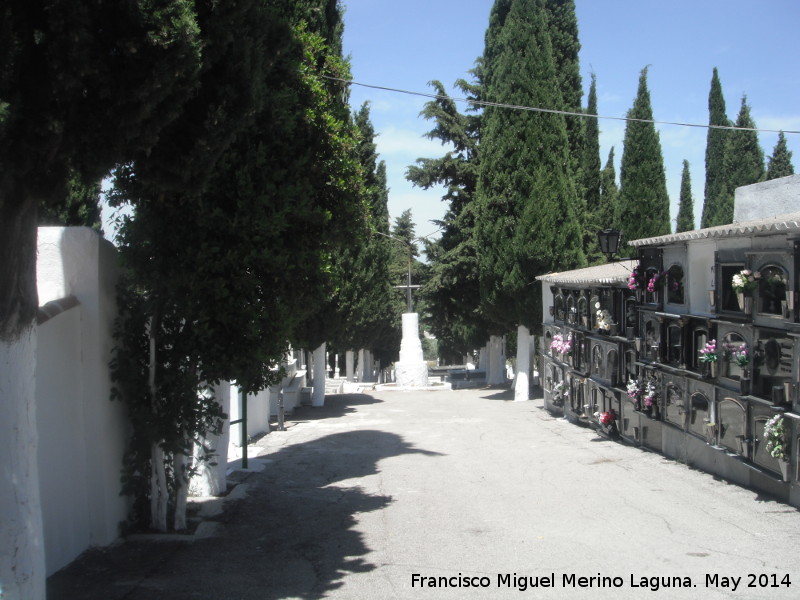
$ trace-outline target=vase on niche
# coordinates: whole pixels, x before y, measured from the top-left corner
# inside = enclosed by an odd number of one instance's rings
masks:
[[[742,292],[736,292],[737,299],[740,310],[746,315],[752,315],[753,297],[749,295],[746,295]]]
[[[741,395],[749,395],[751,392],[751,383],[750,374],[749,370],[745,369],[742,374],[740,378],[739,383],[740,391]]]
[[[706,367],[706,377],[713,379],[717,377],[717,361],[710,361],[705,363]]]
[[[778,461],[783,481],[788,483],[789,479],[789,467],[790,463],[786,460],[780,459]]]

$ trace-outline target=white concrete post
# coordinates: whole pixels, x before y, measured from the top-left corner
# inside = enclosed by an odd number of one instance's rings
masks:
[[[346,378],[348,382],[355,382],[354,365],[354,352],[351,350],[347,350],[345,355],[346,361]]]
[[[374,382],[374,367],[372,354],[370,350],[364,349],[363,353],[364,357],[364,376],[363,381],[368,382]]]
[[[505,362],[503,354],[503,338],[500,336],[491,336],[488,346],[488,358],[487,385],[501,385],[506,382],[505,373]]]
[[[324,343],[316,349],[313,354],[313,380],[312,407],[320,407],[324,406],[325,396],[326,366],[326,344]]]
[[[529,329],[523,325],[519,325],[517,333],[517,346],[516,373],[514,389],[514,401],[525,401],[529,400],[530,357],[530,342],[531,338]]]
[[[5,473],[0,490],[0,513],[2,520],[0,531],[0,595],[3,599],[14,600],[22,599],[44,600],[46,571],[37,458],[38,436],[36,426],[35,392],[36,328],[32,325],[24,331],[17,341],[0,340],[0,461]]]
[[[221,434],[217,435],[209,432],[206,436],[204,441],[213,451],[216,456],[209,462],[202,460],[203,450],[199,444],[195,444],[194,461],[196,472],[190,484],[190,494],[205,497],[222,495],[227,489],[226,473],[227,467],[227,451],[230,441],[230,427],[227,421],[224,421]],[[213,388],[214,395],[223,412],[230,415],[230,394],[231,386],[230,382],[224,381]],[[216,465],[209,464],[215,462]]]
[[[480,348],[478,352],[478,369],[486,371],[488,377],[488,357],[489,353],[488,348],[489,348],[488,343],[484,347]]]
[[[358,359],[357,370],[358,374],[357,376],[359,382],[364,382],[366,377],[365,366],[365,350],[361,348],[358,352]]]

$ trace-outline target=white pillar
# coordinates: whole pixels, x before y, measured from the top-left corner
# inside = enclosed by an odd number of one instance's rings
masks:
[[[324,343],[316,349],[313,354],[313,380],[312,407],[319,407],[324,406],[325,396],[326,364],[326,344]]]
[[[373,357],[371,351],[365,348],[363,352],[364,362],[364,374],[363,381],[368,382],[372,382],[375,380],[374,375],[374,368]]]
[[[354,352],[351,350],[347,350],[345,355],[346,359],[346,378],[348,382],[355,382],[354,367]]]
[[[489,348],[488,343],[484,347],[480,348],[478,352],[478,369],[486,371],[488,377],[488,362]]]
[[[35,390],[36,330],[33,325],[23,331],[19,339],[14,341],[0,340],[0,460],[5,474],[0,489],[0,517],[2,521],[0,528],[0,597],[10,600],[27,599],[44,600],[46,575],[42,517],[40,501],[37,457],[38,435],[36,426]]]
[[[487,385],[501,385],[506,382],[505,373],[505,358],[503,352],[503,338],[500,336],[491,336],[488,346],[488,355]]]
[[[365,381],[366,374],[365,371],[365,350],[361,348],[358,352],[357,377],[359,382]]]
[[[514,392],[514,401],[525,401],[529,400],[529,388],[530,366],[531,353],[530,352],[530,340],[531,338],[529,329],[523,325],[519,325],[517,333],[517,347],[516,372]]]
[[[227,452],[230,441],[230,427],[227,421],[223,423],[222,432],[218,435],[209,432],[205,438],[206,444],[212,448],[216,456],[209,461],[201,461],[202,449],[199,444],[195,444],[195,464],[196,472],[192,479],[190,486],[190,494],[200,496],[219,496],[226,492],[227,488],[226,474],[227,466]],[[231,386],[230,382],[224,381],[214,387],[213,392],[217,402],[224,413],[230,414],[230,394]]]

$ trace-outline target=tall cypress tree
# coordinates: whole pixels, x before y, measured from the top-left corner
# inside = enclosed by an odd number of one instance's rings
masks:
[[[530,329],[541,330],[541,295],[536,292],[535,277],[548,271],[572,268],[585,264],[581,228],[575,214],[576,194],[571,172],[567,130],[563,115],[487,107],[483,115],[475,229],[478,252],[482,311],[502,329],[518,328],[516,399],[528,399],[529,347]],[[562,104],[545,12],[541,3],[534,0],[499,1],[495,4],[486,37],[482,76],[483,99],[528,106],[553,107]]]
[[[750,109],[745,96],[743,96],[740,110],[735,123],[736,130],[730,131],[726,141],[724,159],[725,186],[718,210],[718,224],[733,223],[734,209],[735,189],[739,187],[749,185],[763,180],[765,175],[764,154],[759,144],[757,132],[755,131],[756,125],[751,116]]]
[[[714,67],[708,100],[709,114],[709,125],[705,158],[706,174],[704,192],[704,202],[701,220],[701,227],[705,228],[726,223],[720,213],[720,204],[723,200],[725,186],[725,173],[724,160],[726,140],[730,132],[724,128],[731,125],[726,113],[726,107],[717,68]]]
[[[609,152],[606,164],[601,172],[600,179],[600,203],[597,220],[600,229],[611,228],[619,228],[619,210],[618,206],[619,202],[619,189],[617,183],[615,166],[614,165],[614,147],[612,147]]]
[[[671,233],[669,210],[669,199],[666,186],[666,180],[659,135],[652,122],[653,116],[647,82],[648,67],[644,67],[640,75],[637,96],[632,107],[627,114],[628,120],[624,140],[624,146],[620,172],[619,225],[625,233],[625,240],[632,240]]]
[[[791,175],[795,173],[793,165],[791,161],[792,156],[792,152],[788,149],[784,133],[781,131],[777,142],[774,148],[773,153],[769,158],[766,176],[766,180],[774,179]]]
[[[581,112],[581,100],[583,95],[582,80],[580,73],[579,57],[580,45],[578,34],[578,25],[574,0],[544,0],[544,6],[548,32],[550,36],[557,80],[562,102],[559,108],[571,112]],[[584,118],[575,116],[566,116],[565,121],[569,143],[570,165],[576,185],[576,190],[581,190],[583,179],[581,173],[582,167],[584,136]],[[578,195],[583,196],[582,192]]]
[[[695,230],[693,201],[691,189],[691,181],[688,161],[684,159],[681,181],[679,208],[677,219],[676,230],[677,233]]]
[[[564,119],[560,115],[486,107],[481,132],[481,158],[477,194],[478,208],[476,228],[479,250],[482,303],[488,318],[507,329],[522,323],[530,328],[541,325],[541,311],[530,288],[536,276],[552,270],[570,268],[584,264],[580,228],[574,213],[576,197],[568,166],[568,143]],[[540,4],[534,0],[500,0],[495,5],[487,34],[483,68],[483,96],[490,101],[532,106],[558,106],[561,101],[545,15]]]
[[[396,243],[387,237],[389,233],[388,192],[386,181],[385,163],[378,160],[374,128],[370,119],[369,106],[367,102],[354,114],[354,121],[359,133],[359,141],[355,151],[362,169],[371,234],[361,239],[356,236],[335,254],[335,261],[339,283],[334,302],[337,321],[339,325],[331,340],[336,348],[343,351],[363,348],[372,350],[378,359],[388,364],[390,347],[395,353],[399,343],[400,318],[393,309],[397,293],[392,287],[389,275],[389,266]]]
[[[583,182],[582,186],[583,198],[579,202],[579,213],[582,217],[584,251],[590,264],[601,262],[605,259],[599,249],[596,232],[604,227],[600,226],[601,206],[600,190],[601,186],[601,171],[598,118],[590,117],[586,119],[581,173]],[[596,76],[592,73],[586,113],[592,115],[598,115],[596,84]]]

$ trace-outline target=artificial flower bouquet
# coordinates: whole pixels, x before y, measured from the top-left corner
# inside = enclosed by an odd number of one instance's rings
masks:
[[[608,411],[600,413],[601,412],[595,413],[595,414],[600,424],[606,427],[609,427],[616,423],[617,415],[613,409],[609,409]]]
[[[749,269],[744,269],[732,277],[732,288],[737,293],[750,294],[757,288],[758,282],[761,278],[761,274],[757,271],[752,271]]]
[[[766,422],[764,430],[764,437],[767,442],[767,452],[774,458],[786,461],[788,460],[788,445],[786,432],[784,422],[784,417],[781,415],[776,415]]]
[[[703,363],[707,363],[716,362],[718,359],[716,341],[715,339],[712,339],[704,345],[704,346],[699,352],[699,361]]]
[[[557,334],[553,336],[551,343],[551,349],[562,354],[565,354],[571,351],[572,347],[572,335],[571,333],[565,338],[561,334]]]
[[[600,302],[596,302],[595,304],[597,325],[598,329],[606,330],[610,330],[613,324],[612,319],[610,312],[606,309],[601,308]]]
[[[743,369],[747,367],[751,360],[751,355],[749,354],[747,345],[743,344],[742,346],[732,347],[730,353],[730,361],[734,363],[738,366]]]

